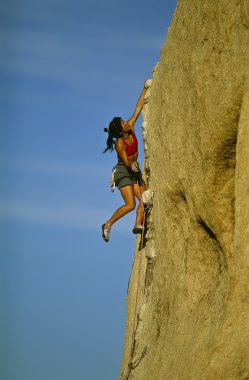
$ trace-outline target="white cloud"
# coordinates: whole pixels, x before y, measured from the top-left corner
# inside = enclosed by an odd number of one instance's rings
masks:
[[[80,65],[76,65],[80,58],[78,55],[79,47],[72,37],[68,37],[64,38],[56,33],[45,31],[30,31],[16,30],[14,33],[10,31],[5,32],[7,41],[7,36],[13,34],[10,45],[6,54],[1,53],[0,64],[0,68],[6,72],[13,74],[16,73],[30,77],[34,77],[42,79],[47,79],[53,82],[57,82],[67,86],[69,88],[77,88],[79,85],[79,78],[83,74]]]
[[[52,204],[46,204],[34,202],[18,200],[0,200],[0,219],[5,220],[12,220],[18,222],[24,222],[40,224],[65,228],[97,231],[101,231],[101,224],[105,221],[107,216],[110,212],[110,210],[98,209],[82,203],[76,204],[76,203],[56,205]],[[127,232],[127,223],[129,223],[129,219],[125,218],[125,222],[115,225],[115,230],[121,232]]]
[[[2,200],[0,203],[0,218],[5,218],[20,221],[61,226],[69,228],[91,229],[95,229],[93,222],[102,218],[103,211],[92,210],[86,209],[83,204],[70,204],[58,206],[32,202],[12,200]]]
[[[7,28],[2,28],[0,36],[3,43],[8,45],[7,50],[2,51],[0,59],[0,67],[9,72],[16,72],[31,76],[36,76],[53,80],[59,80],[74,88],[82,82],[83,75],[86,79],[89,74],[96,75],[96,61],[103,60],[101,56],[101,51],[108,43],[108,51],[115,49],[131,51],[147,51],[154,50],[158,52],[163,42],[160,36],[152,35],[145,38],[143,33],[134,33],[130,31],[115,30],[115,34],[111,27],[98,25],[84,24],[79,31],[77,39],[74,34],[66,33],[62,26],[58,29],[51,30],[43,28],[39,29]],[[110,60],[110,64],[114,63]]]
[[[120,73],[122,73],[122,82],[131,83],[138,78],[138,74],[131,70],[127,72],[125,63],[119,62],[119,69],[114,69],[115,51],[122,52],[118,56],[130,57],[133,53],[140,54],[146,53],[152,56],[159,51],[162,44],[160,36],[155,33],[149,36],[138,30],[134,31],[127,29],[114,29],[111,24],[94,22],[85,18],[81,21],[68,17],[65,9],[59,18],[55,7],[34,7],[26,5],[19,7],[7,7],[13,23],[0,26],[0,69],[6,77],[23,78],[19,81],[11,81],[11,86],[3,85],[0,90],[0,96],[6,100],[28,99],[44,104],[48,103],[68,107],[85,107],[82,99],[96,99],[102,94],[110,83],[120,83]]]
[[[103,166],[91,164],[86,164],[63,162],[48,161],[22,158],[23,157],[4,156],[6,157],[0,157],[0,169],[14,170],[31,171],[50,175],[75,176],[81,176],[92,177],[96,178],[105,177],[107,170],[107,166]]]

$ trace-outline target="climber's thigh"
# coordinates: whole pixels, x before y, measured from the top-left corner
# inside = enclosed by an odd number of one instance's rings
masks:
[[[127,205],[131,205],[134,206],[135,204],[135,199],[134,186],[132,185],[128,185],[119,189],[122,196],[124,200]]]
[[[139,185],[137,183],[135,184],[134,185],[134,191],[135,195],[140,202],[141,200],[141,196],[146,189],[146,188],[145,184]]]

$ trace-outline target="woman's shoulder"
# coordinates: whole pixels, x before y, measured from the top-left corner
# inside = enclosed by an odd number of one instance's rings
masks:
[[[119,137],[116,141],[116,144],[124,144],[123,138]]]
[[[118,138],[116,141],[116,146],[115,144],[116,148],[120,148],[125,146],[124,142],[122,138]]]

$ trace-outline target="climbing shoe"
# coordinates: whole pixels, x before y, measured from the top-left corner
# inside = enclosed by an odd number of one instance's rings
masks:
[[[102,225],[102,237],[105,242],[108,242],[109,241],[109,237],[111,228],[106,227],[106,223]]]
[[[132,231],[134,234],[141,234],[143,230],[143,226],[141,225],[135,225]]]

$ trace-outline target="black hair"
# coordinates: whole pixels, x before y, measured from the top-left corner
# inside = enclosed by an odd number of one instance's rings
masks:
[[[121,137],[122,129],[121,120],[123,119],[120,117],[114,117],[110,123],[109,124],[109,128],[104,128],[104,132],[108,132],[108,137],[106,142],[107,146],[104,150],[103,153],[105,153],[108,151],[112,152],[114,149],[115,143],[117,138]]]

